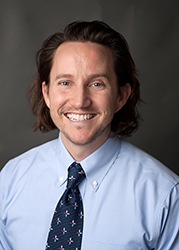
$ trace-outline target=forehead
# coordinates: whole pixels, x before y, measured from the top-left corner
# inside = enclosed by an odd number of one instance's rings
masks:
[[[76,64],[83,61],[84,64],[94,65],[95,67],[99,65],[102,66],[107,67],[109,66],[113,68],[113,59],[111,50],[107,47],[96,43],[90,42],[85,42],[74,41],[70,42],[66,42],[61,44],[57,49],[54,55],[52,67],[57,64],[63,65],[67,63],[74,63]]]

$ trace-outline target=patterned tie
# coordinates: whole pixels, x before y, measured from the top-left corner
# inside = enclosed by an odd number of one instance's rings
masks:
[[[69,249],[77,250],[81,250],[81,245],[83,225],[83,206],[81,197],[80,192],[78,186],[85,177],[85,173],[82,168],[80,164],[74,162],[68,169],[68,176],[67,187],[64,193],[58,203],[53,217],[51,226],[47,242],[46,249],[53,250],[71,250]]]

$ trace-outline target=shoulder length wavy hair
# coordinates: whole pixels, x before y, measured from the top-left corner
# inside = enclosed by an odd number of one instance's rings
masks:
[[[89,22],[83,21],[77,21],[66,26],[63,32],[56,33],[48,37],[43,43],[41,49],[36,53],[37,75],[35,81],[34,81],[30,90],[30,101],[32,110],[36,118],[36,121],[34,125],[35,130],[39,129],[42,132],[47,132],[56,128],[56,127],[51,118],[49,110],[45,103],[42,92],[42,82],[45,82],[48,87],[50,83],[50,74],[53,62],[54,55],[57,49],[62,43],[70,41],[79,41],[84,42],[88,41],[100,44],[109,48],[112,54],[114,62],[114,69],[116,74],[119,91],[121,87],[129,83],[131,87],[131,95],[126,103],[114,116],[111,125],[111,130],[117,135],[124,137],[130,136],[139,126],[139,115],[137,105],[140,100],[140,91],[136,68],[129,50],[129,47],[126,40],[121,34],[110,27],[105,23],[101,21],[93,21]]]

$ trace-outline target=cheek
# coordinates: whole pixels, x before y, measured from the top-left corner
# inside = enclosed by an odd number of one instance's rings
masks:
[[[64,98],[63,95],[60,95],[56,92],[52,92],[54,93],[50,93],[49,96],[49,108],[52,109],[58,108],[58,106],[60,106],[63,102]]]
[[[114,90],[110,95],[109,97],[110,101],[110,105],[111,107],[110,106],[111,109],[114,113],[118,111],[120,108],[120,99],[118,95],[117,94],[117,89],[115,93]]]
[[[114,114],[116,111],[117,113],[118,106],[118,102],[115,98],[115,96],[113,99],[114,94],[113,96],[111,95],[107,95],[102,98],[104,99],[101,99],[101,102],[99,98],[98,102],[98,106],[99,104],[101,108],[109,114],[110,114],[110,116]]]

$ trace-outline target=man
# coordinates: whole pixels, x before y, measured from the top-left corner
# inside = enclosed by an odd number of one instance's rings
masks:
[[[46,132],[56,128],[60,131],[59,138],[31,150],[13,159],[3,168],[0,179],[0,249],[11,250],[53,249],[112,250],[137,250],[141,249],[174,250],[179,249],[179,178],[171,171],[149,155],[124,140],[124,138],[131,135],[138,128],[139,116],[137,110],[137,104],[140,99],[139,92],[139,82],[137,78],[136,69],[127,44],[123,36],[102,22],[93,21],[91,22],[75,22],[67,26],[62,33],[56,33],[47,39],[37,54],[37,78],[31,89],[31,101],[32,109],[36,117],[35,129]],[[56,232],[52,222],[58,207],[60,198],[66,189],[67,175],[67,169],[74,162],[83,168],[85,177],[78,186],[82,200],[84,217],[82,223],[83,229],[80,233],[81,240],[79,246],[74,245],[73,237],[69,238],[67,248],[62,244],[62,237],[67,233],[66,226]],[[75,221],[71,220],[71,227],[75,228]],[[68,209],[64,212],[64,217],[68,217]],[[62,218],[55,220],[60,225]],[[54,246],[49,245],[50,240]],[[59,246],[55,247],[56,242]]]

